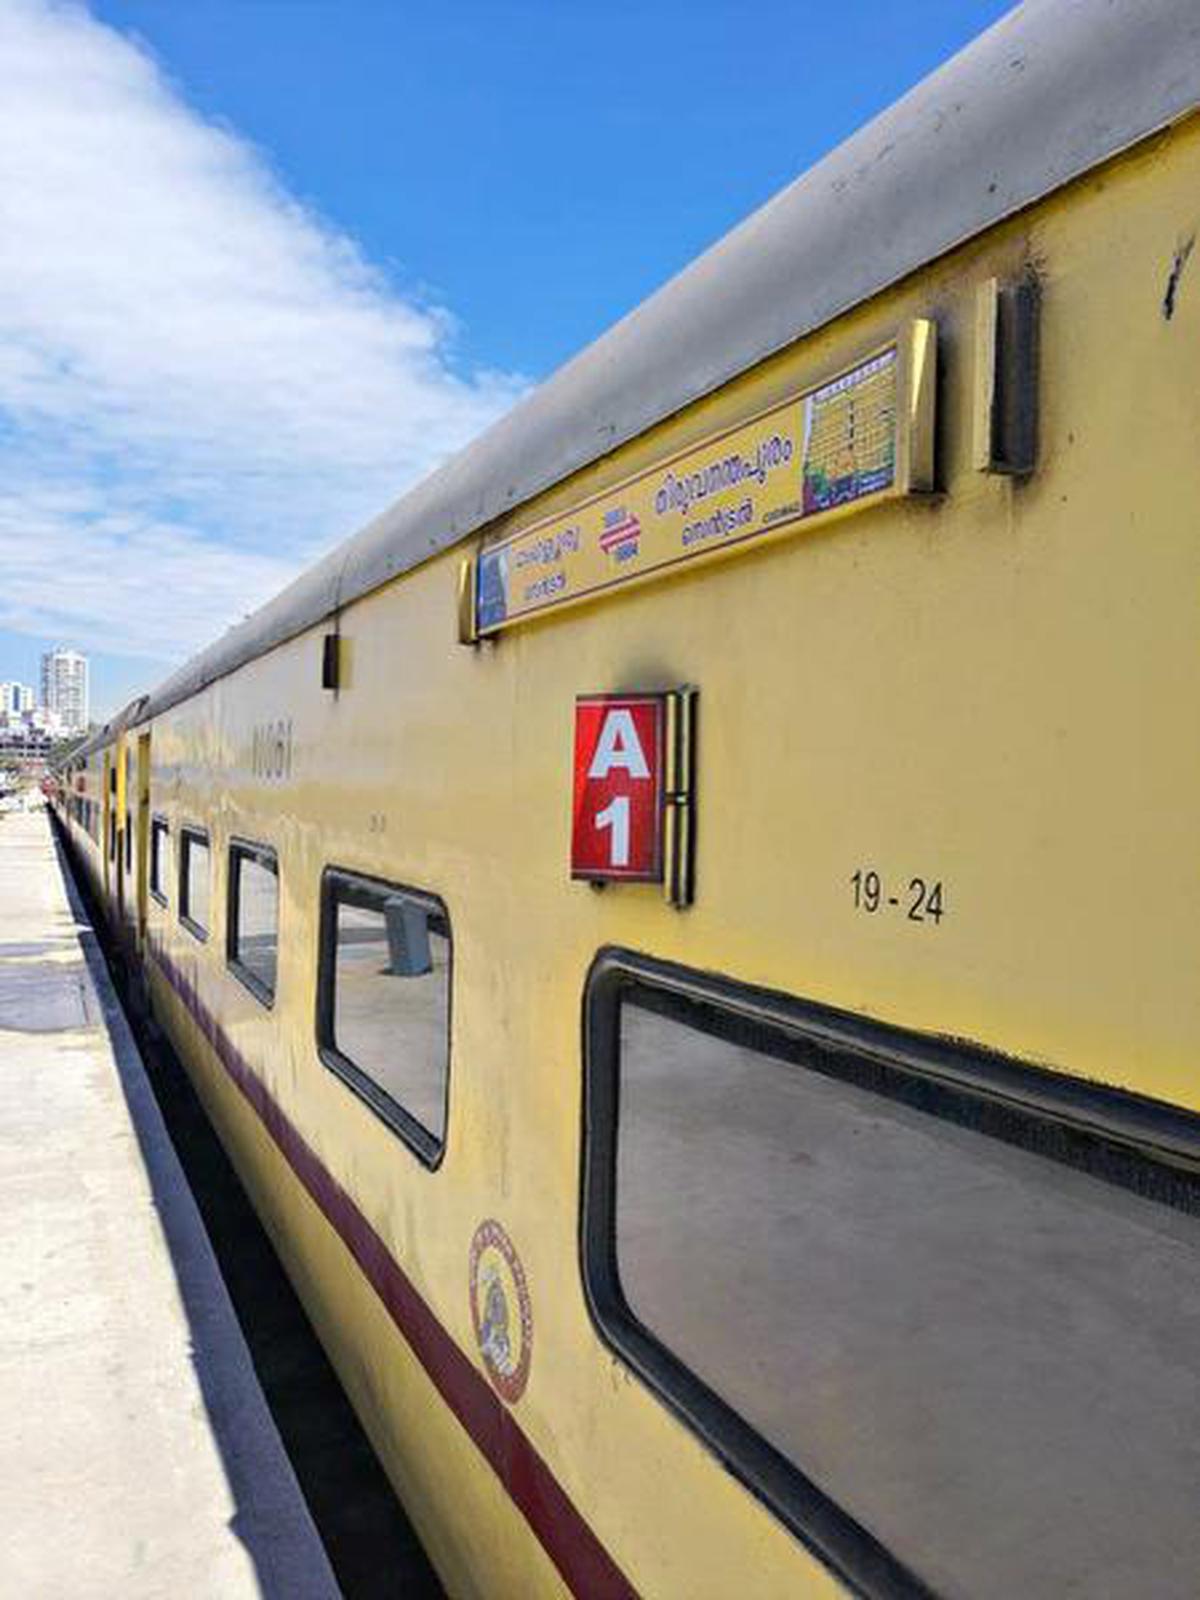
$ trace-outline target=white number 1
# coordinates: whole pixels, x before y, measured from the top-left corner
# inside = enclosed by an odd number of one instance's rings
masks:
[[[623,867],[629,864],[630,832],[630,801],[628,796],[616,796],[607,807],[595,816],[596,830],[612,828],[610,863],[612,867]]]

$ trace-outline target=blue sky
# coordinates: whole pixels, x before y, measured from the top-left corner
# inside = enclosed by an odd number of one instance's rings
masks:
[[[972,0],[848,0],[839,8],[798,3],[402,4],[376,0],[95,0],[90,8],[46,0],[0,0],[0,207],[20,225],[22,249],[0,242],[0,586],[0,676],[35,681],[37,653],[49,643],[71,642],[93,655],[96,710],[107,713],[256,604],[442,459],[763,201],[1008,9]]]

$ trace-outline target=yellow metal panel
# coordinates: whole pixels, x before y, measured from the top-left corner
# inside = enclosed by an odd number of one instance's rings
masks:
[[[985,278],[976,288],[973,356],[974,391],[972,398],[972,437],[971,460],[976,470],[983,472],[990,471],[993,454],[993,417],[995,398],[995,376],[998,299],[998,284],[996,278]]]
[[[351,689],[321,695],[319,631],[278,649],[164,716],[154,727],[154,808],[212,828],[214,933],[203,948],[153,905],[150,929],[195,980],[229,1036],[393,1252],[437,1318],[479,1368],[467,1290],[469,1241],[482,1218],[498,1217],[522,1256],[536,1318],[532,1373],[513,1415],[621,1568],[646,1596],[818,1595],[839,1584],[600,1343],[579,1279],[580,1005],[593,954],[610,942],[928,1032],[968,1038],[1051,1068],[1198,1109],[1200,858],[1194,839],[1200,772],[1198,604],[1200,457],[1194,446],[1200,293],[1185,275],[1168,321],[1160,308],[1178,237],[1199,224],[1200,131],[1192,121],[959,251],[543,497],[522,516],[552,517],[796,393],[914,319],[936,320],[943,357],[940,495],[877,505],[823,529],[530,622],[477,651],[456,646],[461,551],[448,553],[345,611],[340,624],[354,663]],[[189,1022],[162,1003],[383,1456],[455,1593],[558,1593],[559,1580],[490,1469],[441,1405],[344,1249],[294,1183]],[[432,890],[447,902],[456,961],[448,1146],[442,1168],[430,1175],[317,1058],[314,1036],[317,900],[321,869],[331,863]],[[572,710],[577,692],[669,687],[698,685],[696,903],[681,917],[652,886],[597,893],[568,879]],[[1037,474],[1020,482],[975,471],[977,286],[1032,267],[1042,281],[1042,452]],[[233,832],[275,845],[281,866],[280,1000],[271,1020],[222,969],[224,851]],[[870,866],[899,894],[898,909],[867,916],[853,901],[851,874]],[[254,767],[255,731],[288,722],[288,771],[266,777]],[[940,923],[909,921],[906,886],[916,877],[944,885]],[[929,385],[913,383],[908,403],[924,418]]]
[[[909,493],[931,492],[935,487],[935,445],[937,358],[937,324],[928,318],[914,318],[907,327],[902,347],[904,358],[902,370],[906,415],[898,436],[898,444],[901,454],[899,481]]]

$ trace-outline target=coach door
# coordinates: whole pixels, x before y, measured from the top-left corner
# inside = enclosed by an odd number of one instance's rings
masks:
[[[150,811],[150,733],[138,736],[136,774],[137,809],[136,814],[136,917],[138,950],[142,949],[146,933],[148,910],[148,883],[151,816]]]
[[[106,906],[112,891],[112,877],[116,856],[116,814],[115,801],[116,767],[112,750],[105,750],[103,760],[101,856],[104,895]]]
[[[130,777],[128,750],[124,737],[119,737],[116,746],[116,775],[114,823],[115,855],[113,866],[116,911],[115,926],[120,934],[124,927],[127,899],[127,880],[129,859]]]

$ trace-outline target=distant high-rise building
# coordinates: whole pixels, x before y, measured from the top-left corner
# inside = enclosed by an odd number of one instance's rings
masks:
[[[17,681],[0,682],[0,715],[21,716],[34,710],[34,689]]]
[[[77,651],[60,647],[42,656],[42,704],[45,710],[57,717],[60,727],[67,733],[83,732],[88,727],[89,711],[88,659]]]

